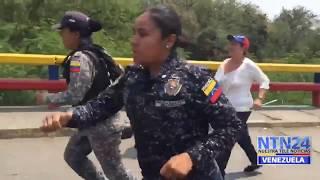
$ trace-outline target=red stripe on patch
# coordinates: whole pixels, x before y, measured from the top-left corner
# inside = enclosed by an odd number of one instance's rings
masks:
[[[70,72],[80,72],[80,67],[71,67],[70,70]]]
[[[219,88],[215,90],[215,91],[211,97],[210,99],[211,103],[216,103],[219,97],[220,97],[222,93],[222,89],[220,86]]]

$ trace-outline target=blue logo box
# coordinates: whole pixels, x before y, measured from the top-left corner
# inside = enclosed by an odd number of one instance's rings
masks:
[[[286,165],[289,164],[311,164],[311,137],[307,136],[257,136],[257,154],[258,152],[257,164],[261,165],[270,164]]]

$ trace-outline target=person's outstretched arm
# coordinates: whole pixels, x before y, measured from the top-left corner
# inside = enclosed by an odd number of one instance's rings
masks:
[[[122,95],[125,83],[125,79],[122,75],[115,83],[110,86],[104,91],[95,99],[90,101],[86,104],[82,106],[78,106],[73,108],[67,112],[60,112],[54,113],[45,117],[43,124],[41,128],[42,130],[47,132],[54,131],[63,127],[68,126],[74,126],[80,128],[87,127],[92,125],[99,121],[105,120],[107,118],[112,116],[120,110],[123,106],[123,97]]]

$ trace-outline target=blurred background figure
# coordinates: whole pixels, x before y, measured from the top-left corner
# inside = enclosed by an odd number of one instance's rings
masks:
[[[249,38],[241,35],[228,35],[229,44],[228,49],[230,58],[226,59],[221,65],[216,73],[215,78],[220,84],[223,90],[223,92],[227,97],[235,108],[237,112],[237,116],[246,124],[252,109],[260,109],[264,100],[267,89],[269,89],[269,79],[253,61],[247,57],[248,50],[250,46]],[[239,137],[237,142],[245,152],[249,159],[251,164],[244,169],[245,172],[250,172],[262,167],[257,165],[257,154],[249,135],[247,124],[239,136]],[[231,150],[220,154],[217,160],[223,175],[225,175],[225,171],[231,152]],[[258,96],[254,101],[250,89],[254,82],[259,83],[260,87]]]

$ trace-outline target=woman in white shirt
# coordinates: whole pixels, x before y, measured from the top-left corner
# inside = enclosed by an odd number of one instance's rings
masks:
[[[229,34],[227,37],[230,43],[228,49],[230,58],[225,60],[221,65],[216,73],[215,78],[220,84],[224,93],[230,101],[237,111],[237,115],[242,121],[247,122],[252,110],[261,108],[266,92],[269,88],[269,79],[253,61],[246,57],[250,44],[247,37],[239,35],[234,36]],[[245,152],[250,160],[251,164],[244,169],[245,172],[250,172],[255,170],[262,166],[257,165],[257,154],[250,138],[247,125],[240,135],[238,141],[238,143]],[[217,159],[222,174],[225,175],[224,169],[226,168],[231,152],[222,153]],[[251,87],[254,82],[259,83],[260,87],[258,96],[254,101],[250,91]]]

